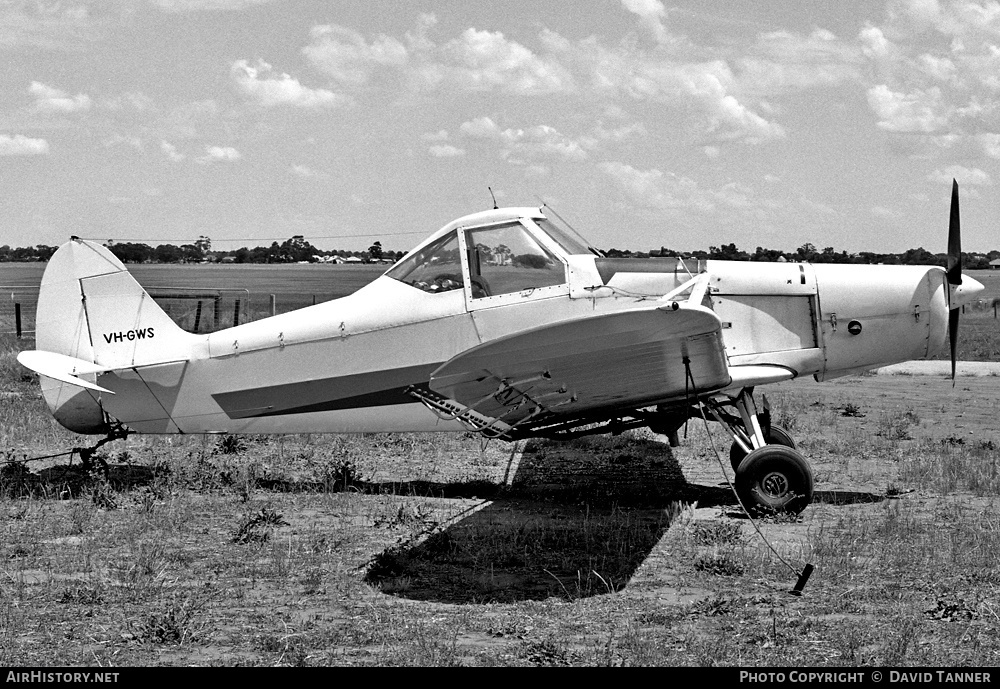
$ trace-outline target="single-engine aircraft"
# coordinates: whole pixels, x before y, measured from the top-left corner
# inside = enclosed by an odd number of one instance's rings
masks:
[[[129,432],[203,434],[470,431],[509,441],[532,437],[563,439],[646,426],[676,442],[678,429],[690,418],[705,416],[721,423],[731,436],[736,493],[748,508],[800,513],[813,497],[813,473],[788,432],[774,423],[753,396],[755,387],[810,375],[821,381],[937,354],[950,333],[953,368],[960,307],[976,297],[984,287],[961,273],[957,183],[953,185],[947,267],[738,262],[671,258],[605,258],[547,208],[499,208],[462,217],[438,230],[374,281],[349,296],[207,334],[191,334],[178,327],[104,246],[75,238],[58,249],[45,270],[37,303],[36,350],[21,352],[19,362],[40,375],[44,398],[58,422],[74,432],[118,438]]]

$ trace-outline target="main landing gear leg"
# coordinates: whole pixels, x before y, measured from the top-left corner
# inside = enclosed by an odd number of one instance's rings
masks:
[[[716,399],[707,401],[706,406],[714,418],[724,426],[733,438],[730,459],[735,472],[735,487],[740,500],[748,510],[766,513],[799,513],[811,502],[813,494],[813,478],[810,466],[802,454],[797,451],[794,441],[786,430],[770,423],[770,414],[765,400],[763,410],[759,410],[754,400],[752,388],[742,389],[736,397],[720,401]],[[726,407],[735,407],[736,414],[731,413]]]

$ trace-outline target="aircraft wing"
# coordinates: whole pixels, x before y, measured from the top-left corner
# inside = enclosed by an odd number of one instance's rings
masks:
[[[633,408],[727,387],[731,381],[721,334],[721,321],[711,310],[696,304],[681,303],[585,317],[527,330],[484,343],[454,357],[430,374],[430,389],[478,413],[512,425],[543,413],[572,414],[604,408]]]

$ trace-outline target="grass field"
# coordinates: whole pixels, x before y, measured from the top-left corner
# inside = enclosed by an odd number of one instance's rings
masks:
[[[719,429],[690,424],[681,447],[670,449],[659,436],[641,432],[569,442],[488,443],[464,434],[248,437],[133,436],[104,446],[109,471],[89,474],[66,455],[23,464],[24,459],[59,453],[93,441],[62,430],[48,415],[35,383],[13,358],[32,341],[0,336],[0,664],[11,666],[257,665],[694,666],[992,666],[1000,662],[1000,488],[997,377],[946,379],[910,376],[862,376],[821,383],[798,381],[766,388],[777,421],[791,430],[815,471],[817,498],[799,520],[764,519],[761,538],[737,510],[713,448],[729,452]],[[978,310],[963,320],[984,357],[997,351],[993,311]],[[801,598],[787,594],[807,561],[816,568]]]

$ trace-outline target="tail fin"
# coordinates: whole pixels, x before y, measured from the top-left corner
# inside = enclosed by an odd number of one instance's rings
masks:
[[[124,265],[106,248],[93,242],[75,239],[61,247],[50,260],[41,282],[36,319],[36,344],[38,349],[57,353],[98,364],[109,369],[114,369],[187,359],[194,336],[180,329],[128,272]]]
[[[74,384],[74,378],[93,384],[101,371],[189,359],[195,336],[183,331],[160,308],[112,253],[99,244],[74,238],[52,255],[41,281],[36,317],[36,346],[39,351],[56,353],[62,357],[35,357],[27,353],[20,361],[43,376],[43,395],[57,420],[71,430],[83,433],[98,433],[107,430],[107,419],[100,402],[100,386]],[[73,369],[63,372],[51,370],[55,362]]]

